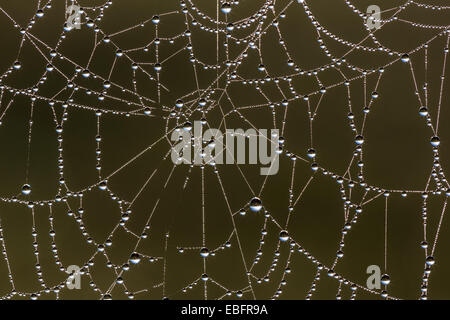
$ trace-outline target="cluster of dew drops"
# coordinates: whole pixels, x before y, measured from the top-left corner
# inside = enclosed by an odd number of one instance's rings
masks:
[[[422,298],[426,298],[427,284],[427,276],[431,271],[431,267],[435,264],[435,260],[433,256],[427,256],[425,260],[426,265],[421,289],[423,293]],[[439,169],[439,147],[441,142],[439,136],[432,136],[429,141],[433,148],[434,158],[434,167]],[[259,197],[255,197],[250,200],[248,206],[251,211],[257,213],[264,210],[262,201]],[[291,246],[297,245],[291,238],[287,230],[281,230],[279,233],[279,239],[282,243],[291,241]],[[354,141],[356,145],[356,152],[361,152],[365,140],[362,135],[356,135]],[[419,110],[419,114],[426,119],[428,125],[431,126],[431,120],[427,106],[422,106]],[[141,253],[133,252],[128,261],[133,264],[139,264],[142,258]],[[220,10],[225,14],[231,13],[233,2],[225,2],[221,4]],[[442,185],[442,179],[437,179],[437,174],[434,170],[433,175],[436,179],[437,183],[441,188],[437,193],[443,191],[450,197],[450,190]],[[27,183],[22,186],[21,193],[25,196],[29,196],[32,192],[32,186]],[[200,248],[200,256],[206,258],[213,254],[207,247]],[[313,160],[317,157],[317,153],[315,149],[311,148],[307,150],[306,156]],[[388,274],[384,274],[381,278],[381,282],[384,286],[388,286],[391,280]],[[319,265],[318,270],[325,268],[300,246],[301,251]],[[401,56],[401,61],[406,64],[411,63],[408,53]],[[102,181],[98,184],[99,190],[107,190],[107,181]],[[12,66],[12,70],[19,70],[22,66],[20,61],[15,61]],[[84,78],[88,78],[91,74],[89,70],[83,70],[78,68]],[[328,275],[342,280],[332,269],[328,269]],[[40,8],[35,15],[39,18],[43,18],[45,12]],[[185,105],[180,98],[175,104],[177,108],[181,108]],[[162,70],[161,63],[156,63],[153,68],[158,72]],[[160,16],[155,16],[151,19],[154,24],[160,23]],[[103,85],[105,89],[111,88],[111,83],[106,79]],[[316,171],[320,168],[317,163],[313,162],[311,165],[312,170]],[[290,152],[285,154],[293,160],[297,159],[296,155]],[[203,98],[198,102],[201,107],[206,106],[206,100]],[[208,281],[209,278],[207,274],[202,274],[201,280]],[[342,177],[336,176],[337,183],[343,183],[344,179]],[[53,71],[54,67],[50,64],[45,68],[49,72]],[[265,71],[265,66],[261,64],[257,66],[259,71]],[[419,245],[426,250],[428,243],[424,241]],[[94,27],[94,21],[91,20],[87,22],[88,27]],[[343,253],[340,249],[337,253],[337,258],[342,258]],[[378,98],[379,94],[373,91],[372,98],[374,99]],[[58,126],[56,129],[57,133],[62,134],[62,127]],[[235,293],[239,297],[243,297],[243,292],[240,290]],[[423,210],[423,219],[426,220],[426,209],[424,205]],[[119,285],[123,283],[123,280],[120,276],[116,281]],[[381,190],[386,197],[391,193],[387,190]],[[356,284],[350,284],[352,291],[356,291]],[[117,56],[122,56],[123,52],[119,49],[116,53]],[[387,291],[383,290],[381,294],[383,297],[387,297]],[[111,294],[105,294],[104,299],[111,299]],[[429,195],[425,191],[422,196],[425,200]],[[122,220],[127,221],[126,216],[130,214],[125,212]],[[144,114],[150,114],[150,108],[144,110]],[[188,123],[185,126],[189,131],[192,124]],[[105,246],[99,245],[99,251],[103,251]],[[37,299],[37,294],[32,294],[31,299]],[[228,24],[227,30],[232,30],[233,26]],[[51,53],[52,58],[56,56],[54,49]],[[133,63],[132,68],[137,70],[137,64]],[[239,214],[245,215],[246,211],[242,209]],[[111,245],[111,241],[107,239],[106,246]],[[280,136],[280,143],[284,144],[284,139]],[[287,65],[292,66],[293,62],[289,60]],[[109,0],[104,7],[113,3]],[[275,296],[278,297],[282,290],[279,290]],[[353,114],[349,114],[349,119],[354,118]],[[304,0],[297,0],[298,3],[304,3]],[[69,27],[65,25],[65,30],[70,31]],[[403,191],[402,196],[406,197],[407,193]],[[125,270],[129,269],[126,264],[123,268]],[[324,93],[326,89],[322,88],[320,92]],[[33,202],[29,202],[29,207],[33,206]],[[230,242],[226,242],[225,246],[230,246]],[[132,298],[134,294],[130,293],[128,297]],[[335,175],[328,172],[324,171],[325,174]],[[344,229],[348,230],[350,227],[346,225]],[[316,287],[314,282],[311,291]],[[288,105],[283,100],[282,105]],[[154,257],[149,258],[155,262]],[[290,269],[285,269],[288,274]],[[48,3],[47,8],[52,7]],[[316,276],[315,282],[320,276]],[[348,81],[344,83],[348,86]],[[357,211],[361,212],[361,207]],[[179,252],[184,252],[181,248]],[[239,3],[236,0],[234,4]],[[448,52],[448,48],[444,49]]]

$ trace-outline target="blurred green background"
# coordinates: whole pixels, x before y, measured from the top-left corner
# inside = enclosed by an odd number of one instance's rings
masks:
[[[112,42],[123,50],[144,47],[156,38],[155,26],[150,22],[138,25],[158,14],[159,61],[163,61],[160,82],[169,89],[162,90],[159,102],[157,85],[148,75],[155,77],[155,44],[151,44],[148,51],[132,50],[125,55],[142,65],[136,74],[137,93],[154,101],[144,103],[152,109],[152,116],[107,113],[101,116],[100,125],[103,176],[108,176],[165,134],[167,125],[173,129],[176,120],[165,120],[177,99],[196,90],[208,88],[216,77],[216,70],[206,70],[189,62],[185,21],[189,21],[193,50],[196,58],[210,65],[227,60],[233,60],[248,44],[230,42],[227,55],[224,33],[220,33],[218,58],[216,34],[192,25],[192,16],[182,14],[179,0],[119,0],[104,10],[104,16],[97,24],[101,30],[98,35],[85,25],[68,33],[57,52],[80,66],[107,79],[116,57],[114,44],[101,42],[103,34],[112,35],[133,26],[137,28],[111,36]],[[140,241],[137,251],[148,256],[165,258],[152,263],[145,259],[122,274],[129,292],[147,291],[136,294],[135,299],[204,299],[204,285],[200,279],[186,294],[180,291],[202,275],[204,263],[198,248],[202,247],[202,173],[199,167],[179,166],[173,170],[167,141],[163,141],[109,178],[108,189],[123,200],[132,201],[155,169],[156,173],[133,203],[127,229],[141,235],[148,217],[152,215],[147,239]],[[37,279],[33,246],[31,210],[25,205],[5,200],[17,195],[19,199],[34,201],[54,199],[58,191],[58,147],[53,110],[45,100],[37,99],[33,107],[31,144],[29,145],[30,97],[18,93],[7,110],[14,93],[4,88],[1,101],[0,156],[0,216],[8,258],[17,292],[31,293],[42,289]],[[432,149],[429,142],[432,132],[418,112],[419,106],[409,65],[397,62],[386,69],[377,89],[379,96],[373,103],[365,124],[363,153],[365,181],[370,185],[392,190],[425,190],[433,164]],[[230,236],[231,247],[219,251],[206,261],[207,276],[233,292],[249,286],[236,236],[238,232],[246,265],[250,267],[256,255],[264,223],[263,212],[234,216],[235,230],[224,196],[224,189],[232,212],[245,208],[252,197],[259,193],[265,177],[259,175],[260,166],[240,165],[248,184],[236,166],[224,165],[218,167],[223,188],[209,165],[204,169],[206,246],[211,250],[224,244]],[[22,36],[6,13],[24,28],[38,10],[38,0],[0,0],[0,26],[1,30],[0,73],[6,72],[17,59],[23,66],[3,79],[3,84],[16,89],[35,87],[45,70],[50,47],[54,48],[61,36],[65,19],[65,1],[55,0],[42,18],[37,18],[18,54]],[[140,99],[113,86],[106,94],[119,98],[101,101],[81,89],[72,95],[75,104],[89,106],[91,110],[69,106],[63,133],[64,179],[69,190],[77,192],[99,183],[95,157],[97,126],[96,108],[125,112],[139,109]],[[388,199],[388,234],[387,271],[392,281],[387,292],[394,297],[412,299],[419,298],[425,255],[420,243],[423,239],[421,193],[414,193],[405,198],[394,192]],[[288,226],[290,236],[327,267],[334,262],[344,224],[344,211],[338,183],[318,171],[295,207]],[[349,127],[347,87],[340,85],[328,90],[321,101],[312,131],[318,165],[339,175],[346,172],[354,150],[354,134]],[[363,212],[345,239],[344,256],[334,270],[349,280],[365,287],[368,265],[379,265],[384,273],[384,227],[385,198],[380,196],[363,207]],[[330,62],[319,46],[316,31],[301,5],[294,1],[285,10],[286,17],[279,20],[279,28],[292,59],[302,70],[312,70]],[[73,210],[84,207],[83,222],[89,235],[100,245],[119,222],[123,209],[106,192],[94,187],[84,193],[82,200],[70,196],[68,203]],[[59,257],[64,266],[85,264],[98,249],[87,242],[65,204],[57,203],[52,207]],[[319,24],[342,39],[358,44],[367,34],[362,19],[347,6],[344,0],[306,0]],[[221,91],[211,94],[207,119],[210,127],[223,129],[223,114],[235,108],[268,103],[253,85],[232,82],[227,89],[229,99],[221,96]],[[264,207],[279,223],[285,223],[288,214],[289,192],[293,162],[283,154],[280,158],[280,172],[268,178],[261,196]],[[409,52],[440,32],[436,29],[417,27],[395,20],[374,33],[383,45],[397,52]],[[310,130],[306,102],[300,99],[289,104],[283,135],[287,150],[305,158],[310,144]],[[35,214],[40,264],[45,283],[50,287],[64,280],[67,275],[57,269],[52,255],[48,206],[36,205]],[[429,281],[429,299],[447,299],[450,267],[448,218],[444,216],[435,253],[436,262]],[[290,273],[280,299],[305,299],[317,269],[303,254],[295,252],[290,259]],[[428,108],[435,125],[441,84],[440,80],[447,37],[442,36],[430,43],[428,51]],[[275,28],[269,27],[261,39],[261,57],[271,77],[294,75]],[[242,118],[234,112],[226,117],[227,128],[274,128],[272,112],[268,107],[241,109]],[[127,263],[137,239],[118,226],[106,251],[109,261],[118,266]],[[398,18],[426,25],[448,25],[450,10],[433,10],[411,5]],[[290,247],[282,242],[278,264],[267,283],[251,282],[257,299],[270,299],[279,286]],[[441,165],[446,173],[449,155],[449,84],[447,80],[444,84],[439,128]],[[252,271],[257,278],[263,278],[270,268],[278,242],[279,228],[269,221],[261,260]],[[65,101],[74,90],[65,88],[68,81],[54,70],[35,95]],[[363,69],[376,69],[399,57],[355,50],[346,56],[347,61]],[[103,293],[117,278],[103,254],[97,254],[89,271]],[[115,62],[110,81],[134,92],[131,60],[124,56]],[[433,243],[446,195],[435,195],[428,198],[428,243]],[[265,2],[260,0],[241,0],[227,17],[220,11],[219,20],[235,22],[255,14]],[[360,79],[350,83],[351,102],[358,131],[364,118],[364,82]],[[238,69],[239,77],[250,79],[261,78],[259,51],[248,50],[249,55]],[[339,283],[322,272],[313,299],[335,299]],[[82,276],[82,290],[61,290],[60,299],[98,299],[102,295],[89,287],[90,277]],[[297,160],[293,190],[295,200],[313,173],[309,163]],[[406,1],[383,0],[351,1],[363,13],[369,5],[379,5],[388,19],[394,13],[390,10]],[[308,94],[321,88],[314,76],[294,77],[292,84],[300,95]],[[410,56],[422,98],[425,78],[424,50]],[[75,76],[74,84],[101,93],[103,80]],[[0,296],[11,293],[7,264],[0,258]],[[350,48],[322,34],[323,41],[336,58],[344,55]],[[327,86],[342,82],[342,76],[335,69],[318,73],[320,81]],[[216,1],[192,0],[199,10],[216,20]],[[272,81],[260,86],[269,100],[278,102],[284,99]],[[56,57],[53,65],[70,78],[75,75],[75,66]],[[227,291],[208,280],[207,289],[209,300],[222,296]],[[286,107],[275,107],[276,128],[282,128]],[[379,77],[377,73],[367,76],[366,94],[370,95]],[[116,285],[111,293],[114,299],[127,299],[122,285]],[[188,5],[188,9],[199,22],[214,30],[215,24],[199,17]],[[243,37],[254,31],[254,26],[231,32],[236,37]],[[356,299],[380,299],[377,295],[358,290]],[[291,2],[287,0],[277,0],[274,5],[277,15]],[[21,186],[27,182],[32,186],[31,196],[20,195]],[[195,112],[179,122],[199,120],[204,114]],[[364,191],[357,186],[351,199],[358,203]],[[81,6],[102,5],[104,1],[79,1]],[[280,88],[288,97],[292,97],[286,82],[280,81]],[[343,66],[342,71],[349,79],[359,74]],[[351,293],[348,286],[342,286],[342,297],[347,300]],[[61,102],[54,105],[57,118],[61,119]],[[41,293],[41,299],[55,299],[55,293]],[[449,1],[420,1],[444,6]],[[319,97],[316,93],[309,101],[315,107]],[[252,293],[245,291],[242,299],[253,299]],[[223,89],[226,83],[223,76],[217,85]],[[172,45],[163,39],[177,36]],[[86,9],[88,15],[95,18],[94,10]],[[357,172],[353,163],[352,175],[356,181]],[[265,25],[275,18],[269,13]],[[374,47],[370,39],[361,44]],[[100,42],[93,53],[95,41]]]

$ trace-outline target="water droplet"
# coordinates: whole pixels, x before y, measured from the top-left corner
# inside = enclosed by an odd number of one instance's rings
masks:
[[[440,145],[440,141],[439,137],[435,136],[433,136],[430,141],[431,145],[435,147],[439,146]]]
[[[409,62],[410,60],[409,56],[408,54],[404,54],[401,58],[401,61],[405,63]]]
[[[176,107],[180,108],[183,107],[184,103],[181,99],[178,99],[175,104],[176,106]]]
[[[188,122],[185,123],[183,127],[184,130],[189,132],[190,131],[192,130],[192,123],[188,121]]]
[[[419,110],[419,114],[424,117],[428,115],[428,111],[427,107],[421,107]]]
[[[198,104],[199,104],[200,107],[202,107],[206,106],[207,101],[203,98],[201,99],[200,99]]]
[[[355,143],[358,145],[362,145],[364,143],[364,139],[362,135],[359,135],[355,137]]]
[[[24,184],[22,187],[22,191],[21,189],[22,194],[27,195],[29,195],[31,192],[31,186],[28,184]]]
[[[279,235],[279,239],[284,242],[285,242],[289,240],[289,235],[287,231],[283,230],[282,230]]]
[[[383,274],[381,278],[381,284],[385,285],[389,285],[391,280],[390,279],[389,275],[385,274]]]
[[[160,21],[160,17],[156,15],[154,17],[153,15],[152,21],[154,24],[158,24]]]
[[[231,12],[231,8],[232,9],[230,4],[228,3],[224,3],[221,7],[221,11],[226,14],[228,14]]]
[[[307,151],[307,156],[310,158],[314,158],[316,157],[316,153],[315,149],[312,149],[312,148]]]
[[[426,264],[429,266],[431,266],[435,264],[435,261],[433,256],[428,256],[426,259]]]
[[[99,185],[99,189],[103,191],[107,189],[107,185],[106,181],[102,181]]]
[[[133,253],[130,257],[130,262],[134,264],[138,264],[141,260],[141,258],[139,254],[137,253]]]
[[[254,212],[259,212],[262,208],[262,202],[259,198],[255,197],[250,201],[250,209]]]
[[[200,251],[200,255],[204,258],[208,257],[209,255],[209,251],[208,249],[204,247],[204,249],[203,247]]]

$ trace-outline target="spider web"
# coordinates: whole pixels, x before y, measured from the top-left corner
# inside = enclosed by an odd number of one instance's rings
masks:
[[[412,1],[380,1],[382,16],[379,29],[368,30],[366,8],[377,1],[289,1],[214,1],[174,0],[147,4],[137,1],[57,2],[40,0],[23,4],[0,1],[3,46],[0,82],[0,144],[4,149],[1,194],[2,298],[85,298],[100,299],[123,298],[268,299],[331,298],[428,298],[431,275],[436,273],[436,298],[445,297],[445,256],[435,254],[446,237],[446,209],[449,186],[444,169],[446,130],[447,59],[450,35],[448,22],[449,6]],[[171,160],[173,130],[189,130],[197,120],[206,128],[262,128],[280,130],[280,174],[259,177],[259,165],[174,165]],[[380,290],[366,288],[367,266],[379,265],[384,275]],[[81,6],[81,29],[69,28],[64,13],[71,4]],[[66,273],[70,265],[81,266],[82,290],[69,290],[66,283],[75,277]],[[206,148],[210,141],[197,141]]]

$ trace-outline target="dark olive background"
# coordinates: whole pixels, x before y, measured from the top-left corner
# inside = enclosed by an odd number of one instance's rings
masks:
[[[157,173],[133,205],[128,228],[139,235],[158,198],[159,204],[151,221],[148,239],[142,241],[137,251],[156,257],[166,256],[165,294],[159,284],[163,282],[163,262],[142,261],[123,276],[130,291],[150,290],[136,296],[137,299],[186,298],[203,299],[204,290],[201,281],[185,295],[180,290],[203,274],[203,260],[196,249],[179,254],[176,247],[202,247],[201,169],[182,166],[176,168],[166,189],[164,185],[173,165],[170,159],[162,160],[169,149],[168,142],[162,142],[112,177],[107,185],[117,195],[131,201],[156,167]],[[373,104],[366,123],[364,153],[366,183],[382,188],[401,190],[424,190],[432,167],[431,131],[418,113],[419,107],[409,66],[399,62],[387,68],[378,88],[380,96]],[[193,67],[185,49],[163,64],[160,81],[171,90],[161,94],[161,103],[150,103],[154,117],[105,114],[101,116],[102,174],[109,175],[165,133],[164,106],[172,108],[176,99],[196,89]],[[420,194],[411,194],[405,200],[396,192],[388,200],[388,272],[393,279],[388,292],[395,297],[413,299],[419,298],[425,255],[419,244],[423,237]],[[334,261],[344,221],[344,212],[338,185],[333,179],[318,172],[295,209],[288,228],[290,235],[327,267]],[[314,143],[320,165],[338,174],[345,172],[354,150],[354,136],[347,123],[348,104],[346,88],[342,85],[329,90],[323,99],[313,129]],[[349,280],[365,286],[368,265],[384,265],[384,197],[379,197],[366,206],[358,222],[346,237],[345,255],[335,270]],[[3,117],[0,129],[0,195],[6,199],[17,195],[26,178],[30,99],[20,94]],[[64,159],[66,184],[73,191],[79,191],[98,182],[95,155],[96,117],[93,111],[69,107],[69,119],[64,125]],[[56,131],[51,109],[46,101],[37,100],[34,107],[32,139],[28,182],[33,186],[32,194],[26,198],[35,201],[55,198],[58,186]],[[32,245],[30,209],[23,205],[0,202],[0,216],[16,289],[27,293],[39,290]],[[295,2],[286,11],[287,18],[280,20],[280,28],[292,58],[304,70],[312,69],[330,62],[317,45],[317,34],[301,6]],[[98,24],[104,33],[111,34],[142,22],[157,14],[180,10],[179,0],[115,0]],[[212,249],[224,243],[234,228],[218,180],[210,167],[205,168],[206,245]],[[310,8],[320,24],[343,39],[357,43],[367,35],[361,19],[348,8],[343,0],[309,0]],[[86,242],[73,218],[66,215],[65,205],[57,204],[53,209],[57,245],[63,265],[83,265],[97,249]],[[100,244],[120,219],[120,209],[107,193],[94,188],[83,196],[83,220],[88,232]],[[231,290],[238,290],[248,285],[237,241],[233,235],[232,246],[207,259],[207,275]],[[286,219],[293,162],[283,155],[280,159],[280,172],[268,178],[262,197],[265,208],[282,224]],[[394,21],[375,34],[384,45],[400,52],[408,52],[436,34],[437,30],[420,28]],[[285,130],[286,149],[304,157],[309,146],[309,126],[305,101],[290,103]],[[436,251],[436,263],[430,279],[429,298],[449,299],[448,284],[450,229],[445,215]],[[19,57],[23,67],[9,76],[4,83],[15,88],[33,87],[45,70],[46,60],[26,39]],[[48,206],[35,208],[41,266],[46,283],[53,286],[67,276],[57,269],[50,251]],[[304,299],[313,279],[316,269],[301,253],[291,257],[291,273],[281,299]],[[245,216],[234,216],[247,266],[251,265],[256,253],[264,220],[262,214],[249,213]],[[64,1],[56,0],[42,18],[38,18],[30,32],[51,47],[55,46],[64,25]],[[219,166],[219,172],[233,213],[245,206],[254,195],[235,166]],[[69,32],[58,52],[85,68],[95,40],[93,31],[83,25],[82,29]],[[429,45],[429,110],[435,123],[446,37],[440,37]],[[274,28],[269,28],[261,43],[263,62],[272,77],[292,74]],[[4,73],[16,59],[21,35],[5,15],[0,13],[1,42],[0,73]],[[243,120],[234,114],[227,118],[228,128],[249,128],[248,120],[257,128],[273,128],[270,108],[242,109]],[[190,25],[195,56],[208,64],[216,64],[216,36]],[[149,24],[113,37],[113,41],[123,49],[142,47],[155,38],[154,24]],[[0,7],[23,27],[37,11],[37,0],[0,0]],[[446,173],[449,157],[449,84],[446,80],[439,126],[441,163]],[[126,264],[136,240],[119,227],[107,252],[113,264]],[[411,6],[400,18],[426,24],[449,24],[450,10],[439,11]],[[104,78],[108,77],[115,51],[113,45],[100,43],[88,69]],[[253,85],[230,85],[229,93],[236,107],[266,103]],[[271,298],[281,279],[289,246],[282,244],[279,264],[269,283],[253,284],[257,299]],[[377,68],[395,58],[385,54],[356,51],[347,56],[348,61],[362,68]],[[279,229],[269,222],[263,258],[254,270],[259,277],[265,275],[274,255]],[[172,37],[185,31],[185,16],[179,13],[160,17],[159,38]],[[102,255],[98,254],[90,271],[99,287],[105,291],[116,278]],[[110,99],[100,102],[80,91],[73,96],[76,103],[111,110],[129,111],[136,108]],[[444,199],[443,195],[429,198],[428,242],[433,242]],[[362,79],[351,83],[352,103],[358,130],[363,120],[364,90]],[[111,80],[132,90],[130,61],[122,57],[117,62]],[[262,0],[241,0],[228,17],[228,21],[239,20],[255,12],[263,4]],[[339,283],[323,274],[313,298],[334,299]],[[96,299],[101,296],[90,289],[88,277],[83,277],[82,290],[63,290],[59,297],[70,299]],[[37,94],[50,98],[67,84],[55,70]],[[312,173],[308,163],[297,161],[293,191],[296,198]],[[257,52],[249,49],[249,57],[239,69],[242,78],[260,77]],[[157,101],[156,85],[141,72],[137,72],[139,94]],[[259,165],[241,166],[255,193],[259,193],[264,177],[259,176]],[[150,63],[143,68],[154,76],[155,51],[153,45],[147,53],[140,51],[128,53],[136,61]],[[319,88],[314,77],[301,76],[293,81],[298,94],[307,94]],[[186,45],[186,37],[180,37],[173,45],[163,41],[158,50],[161,61]],[[400,5],[406,1],[382,0],[352,1],[363,13],[370,4],[377,4],[384,10]],[[424,50],[411,56],[419,86],[424,82]],[[6,263],[0,258],[0,295],[11,292]],[[217,72],[197,67],[200,88],[208,88]],[[75,84],[102,91],[102,81],[76,76]],[[324,35],[323,40],[337,58],[349,49]],[[342,77],[334,70],[318,74],[325,86],[342,81]],[[216,1],[196,0],[197,7],[215,19]],[[223,116],[216,105],[207,115],[210,127],[219,127]],[[263,85],[264,91],[274,102],[283,98],[273,84]],[[53,64],[71,78],[75,71],[71,64],[58,60]],[[217,286],[208,282],[208,298],[217,298],[225,292]],[[140,101],[111,88],[110,94],[135,103]],[[368,76],[367,94],[371,93],[376,82],[377,74]],[[113,298],[127,298],[120,285],[112,291]],[[246,46],[230,46],[231,61]],[[374,299],[380,297],[358,290],[357,298]],[[281,128],[284,110],[277,106],[277,127]],[[230,102],[222,98],[220,105],[224,112],[231,110]],[[2,113],[12,94],[5,91],[1,107]],[[290,2],[277,0],[275,6],[277,13]],[[73,209],[80,207],[79,198],[68,200]],[[99,1],[79,1],[82,6],[103,3]],[[343,287],[342,298],[350,298],[350,289]],[[219,58],[222,63],[227,57],[221,45]],[[189,120],[199,120],[202,115],[196,111]],[[165,234],[169,232],[168,249],[164,250]],[[39,43],[39,47],[48,58],[49,50]],[[354,200],[359,201],[362,191],[357,188]],[[232,34],[241,36],[251,32],[239,30]],[[40,298],[53,299],[55,294],[43,294]],[[448,1],[433,0],[434,4],[446,5]],[[344,68],[348,78],[357,74]],[[282,82],[283,93],[288,94],[288,87]],[[183,185],[187,176],[191,179],[183,191]],[[317,103],[317,95],[310,99],[313,106]],[[61,104],[54,107],[61,117]],[[57,100],[68,98],[65,91]],[[383,18],[392,16],[390,11],[383,14]],[[243,298],[252,299],[247,291]],[[220,45],[226,39],[220,34]]]

